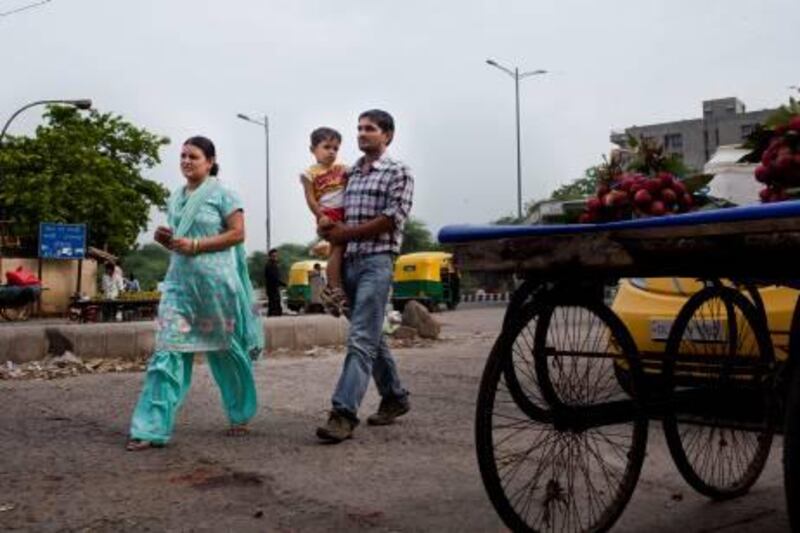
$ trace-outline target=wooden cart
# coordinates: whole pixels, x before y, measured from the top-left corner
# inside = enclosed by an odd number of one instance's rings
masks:
[[[439,241],[452,246],[460,270],[513,272],[525,280],[511,298],[500,333],[487,360],[478,395],[475,431],[479,466],[490,500],[506,524],[515,531],[603,531],[609,529],[622,513],[638,481],[644,459],[650,420],[661,420],[674,462],[691,487],[713,499],[740,497],[755,483],[767,460],[775,432],[785,424],[785,478],[791,523],[800,528],[800,372],[792,372],[800,345],[800,308],[794,308],[788,361],[776,360],[758,287],[762,284],[794,285],[800,277],[800,201],[595,225],[527,226],[447,226],[440,232]],[[691,296],[673,321],[663,353],[640,353],[624,322],[603,302],[603,289],[622,277],[688,276],[705,281],[705,288]]]

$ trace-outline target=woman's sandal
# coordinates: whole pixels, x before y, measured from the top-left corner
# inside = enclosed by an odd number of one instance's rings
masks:
[[[240,424],[238,425],[232,425],[225,432],[226,436],[234,437],[247,436],[250,432],[249,427],[245,424]]]
[[[165,446],[163,444],[157,443],[150,441],[138,439],[130,439],[126,445],[126,451],[142,451],[153,448],[161,448]]]

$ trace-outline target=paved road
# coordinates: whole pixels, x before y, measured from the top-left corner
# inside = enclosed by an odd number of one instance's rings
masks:
[[[235,439],[221,435],[225,425],[216,390],[204,364],[195,369],[195,382],[182,412],[173,444],[165,449],[134,454],[123,451],[128,419],[142,379],[140,374],[90,375],[49,382],[0,382],[0,530],[63,531],[343,531],[503,531],[503,527],[485,495],[476,464],[473,441],[474,404],[484,360],[502,319],[502,307],[472,307],[441,315],[445,339],[434,345],[395,350],[400,370],[412,393],[413,411],[393,427],[376,428],[360,427],[354,440],[335,446],[318,444],[312,431],[324,418],[328,399],[342,361],[342,354],[270,359],[258,364],[257,379],[263,405],[249,437]],[[638,489],[615,531],[636,532],[749,531],[763,533],[786,530],[778,442],[763,477],[747,497],[718,505],[693,493],[678,476],[665,451],[658,424],[652,424],[649,453]],[[374,411],[379,400],[371,388],[362,415]]]

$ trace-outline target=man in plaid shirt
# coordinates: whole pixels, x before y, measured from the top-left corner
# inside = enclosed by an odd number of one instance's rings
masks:
[[[327,424],[317,429],[317,436],[324,441],[339,442],[351,437],[359,421],[357,413],[372,375],[382,399],[378,411],[366,419],[370,425],[387,425],[410,410],[408,392],[401,384],[395,363],[382,331],[385,311],[392,282],[394,258],[400,253],[403,228],[412,206],[413,178],[407,166],[387,155],[386,150],[394,135],[394,122],[391,115],[382,110],[371,110],[360,114],[358,126],[358,145],[364,154],[349,171],[344,200],[345,222],[318,228],[320,236],[333,243],[347,243],[343,268],[344,288],[350,302],[351,311],[346,360],[332,398],[332,407]]]

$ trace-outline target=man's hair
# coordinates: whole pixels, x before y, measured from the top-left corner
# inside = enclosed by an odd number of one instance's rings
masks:
[[[359,116],[359,120],[363,119],[367,119],[377,125],[382,132],[391,134],[387,145],[391,143],[395,129],[394,119],[388,112],[378,109],[373,109],[362,112]]]
[[[269,255],[273,253],[277,253],[279,249],[273,248],[268,251],[268,255]]]
[[[311,132],[310,139],[311,147],[314,148],[324,141],[336,141],[340,143],[342,139],[341,135],[337,130],[327,127],[320,127]]]

